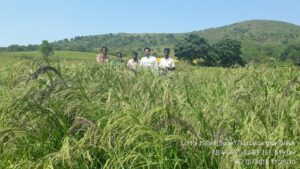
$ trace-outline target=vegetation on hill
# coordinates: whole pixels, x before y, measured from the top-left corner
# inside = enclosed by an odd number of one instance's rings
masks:
[[[300,66],[300,44],[292,44],[294,45],[289,45],[284,51],[281,56],[281,59],[284,60],[288,60],[292,62],[296,65]]]
[[[179,59],[188,60],[192,64],[195,59],[199,60],[205,60],[201,65],[214,66],[231,67],[237,65],[243,66],[246,64],[241,57],[241,45],[239,41],[230,39],[225,39],[213,45],[209,45],[205,39],[196,34],[191,34],[186,37],[176,45],[174,50],[176,55]]]
[[[279,58],[281,54],[286,47],[291,44],[300,43],[300,26],[294,25],[289,23],[277,21],[261,20],[253,20],[249,21],[241,22],[226,26],[215,28],[194,32],[199,34],[202,37],[207,38],[208,42],[214,44],[221,40],[219,39],[224,39],[228,38],[240,41],[242,44],[242,49],[243,57],[248,60],[255,60],[260,61],[267,57]]]
[[[210,45],[212,45],[224,39],[233,39],[241,42],[242,57],[246,60],[252,60],[259,62],[269,57],[272,57],[278,59],[284,51],[286,47],[293,44],[300,43],[300,27],[289,23],[277,21],[261,20],[252,20],[250,21],[241,22],[230,25],[193,32],[206,39]],[[138,51],[142,56],[142,49],[147,46],[152,48],[153,54],[157,56],[162,54],[164,46],[174,48],[175,45],[190,33],[184,33],[174,34],[170,33],[152,34],[138,34],[118,33],[116,34],[111,34],[87,36],[79,36],[69,39],[65,39],[54,42],[52,44],[55,50],[79,51],[92,52],[98,52],[100,47],[105,46],[109,47],[111,54],[115,54],[117,52],[122,52],[129,57],[132,51]],[[12,45],[7,48],[0,48],[0,51],[30,51],[39,49],[37,45],[20,46],[18,45]]]
[[[208,55],[210,48],[209,44],[207,43],[206,39],[205,39],[201,37],[196,34],[190,34],[177,44],[176,45],[174,51],[175,51],[175,55],[180,59],[188,60],[191,64],[194,59],[199,59],[203,58],[203,59]]]

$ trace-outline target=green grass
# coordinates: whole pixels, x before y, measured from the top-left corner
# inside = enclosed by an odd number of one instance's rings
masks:
[[[95,61],[96,55],[95,53],[82,52],[66,51],[55,51],[54,54],[54,56],[50,56],[50,58],[56,59],[57,58],[64,62],[64,61],[71,62],[75,62],[77,63],[83,61]],[[37,51],[32,51],[34,52],[0,52],[0,60],[2,64],[5,64],[15,62],[21,60],[31,60],[35,59],[42,58],[41,54]]]
[[[300,101],[299,69],[288,65],[249,65],[244,68],[227,69],[221,68],[193,67],[179,62],[177,72],[169,76],[161,77],[146,70],[141,70],[136,73],[132,72],[121,66],[101,65],[91,62],[85,62],[73,64],[66,62],[60,64],[50,63],[62,74],[61,78],[51,71],[42,72],[34,79],[32,75],[37,69],[46,65],[43,61],[22,60],[10,65],[6,64],[0,67],[1,74],[0,79],[0,154],[0,168],[143,168],[285,168],[292,168],[299,167],[299,161],[294,164],[272,164],[271,159],[284,160],[299,160],[300,155],[299,141],[300,131],[299,105]],[[227,146],[199,145],[205,140],[210,142],[215,141],[232,142],[236,140],[251,143],[269,141],[277,142],[284,140],[297,143],[291,146],[245,146],[241,145]],[[277,150],[286,150],[295,151],[294,155],[285,156],[272,153],[255,155],[239,153],[235,155],[218,155],[217,151],[226,151],[267,150],[273,152]],[[249,159],[266,159],[269,164],[247,164]],[[235,163],[238,159],[242,163]],[[76,58],[75,53],[71,58]],[[63,57],[68,58],[66,53]],[[79,61],[81,56],[77,55]]]

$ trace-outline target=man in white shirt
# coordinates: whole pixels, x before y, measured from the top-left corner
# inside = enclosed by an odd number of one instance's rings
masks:
[[[171,59],[169,55],[170,53],[170,48],[165,48],[164,51],[164,56],[165,57],[161,58],[159,65],[159,67],[162,71],[165,70],[175,70],[175,64],[172,58]]]
[[[156,60],[156,57],[152,56],[150,56],[151,52],[151,49],[147,47],[145,48],[144,49],[144,57],[141,59],[140,64],[141,67],[147,67],[153,70],[158,70],[158,64]]]

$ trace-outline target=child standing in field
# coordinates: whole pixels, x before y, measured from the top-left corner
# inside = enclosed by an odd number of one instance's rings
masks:
[[[99,54],[96,56],[96,62],[99,63],[108,63],[109,62],[109,58],[107,54],[108,50],[108,48],[106,47],[102,47]]]

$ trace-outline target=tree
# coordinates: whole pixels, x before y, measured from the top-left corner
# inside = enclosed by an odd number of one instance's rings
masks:
[[[47,40],[43,40],[41,45],[40,46],[40,51],[43,57],[46,58],[47,58],[54,53],[53,48],[48,42]]]
[[[208,53],[208,51],[210,47],[206,40],[198,35],[196,34],[190,34],[177,44],[176,43],[174,51],[176,56],[180,59],[187,60],[191,63],[192,63],[193,59],[198,59],[203,58],[204,60]]]
[[[7,47],[7,51],[12,52],[24,51],[24,48],[26,47],[14,44],[12,45],[11,45]]]
[[[281,55],[281,59],[284,60],[290,60],[296,65],[300,66],[300,46],[295,44],[291,45],[289,45],[284,51]]]
[[[245,63],[244,62],[240,55],[241,55],[241,43],[238,41],[230,39],[225,39],[212,46],[212,52],[216,57],[217,55],[216,61],[217,59],[217,64],[220,66],[226,67],[230,67],[236,64],[238,64],[242,66],[244,66]]]
[[[205,62],[201,64],[208,66],[219,66],[219,57],[215,51],[211,48],[210,49],[207,56],[206,56],[204,60],[205,60]]]
[[[30,45],[26,45],[28,46],[24,49],[27,51],[36,51],[38,49],[38,45],[34,45],[28,44]]]

